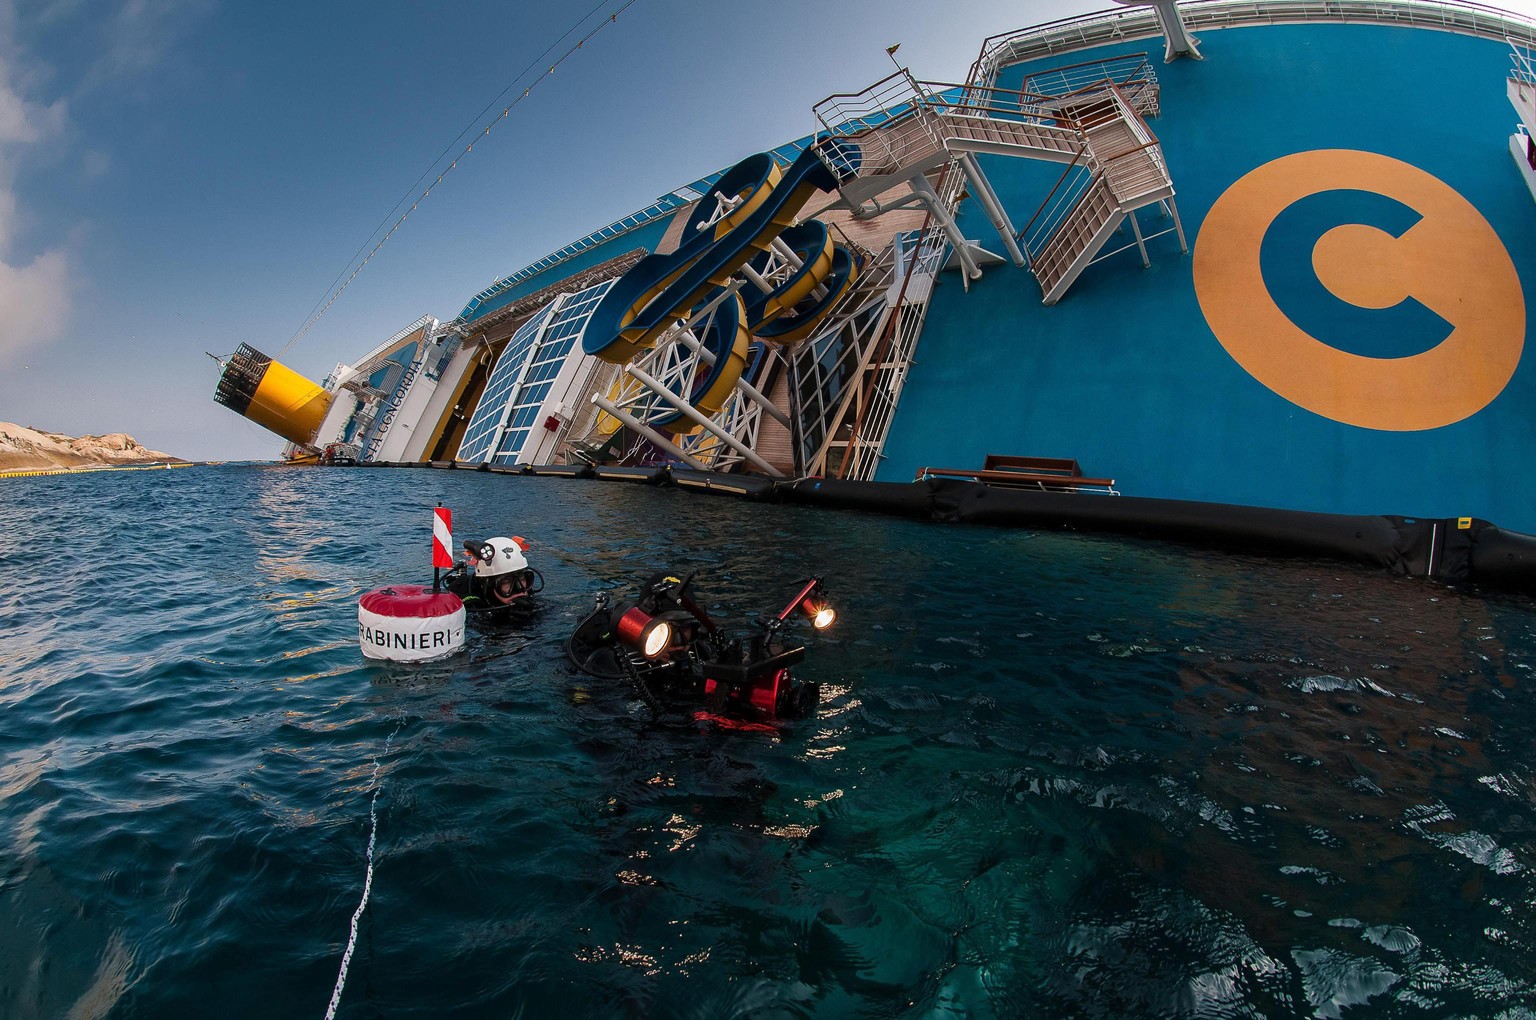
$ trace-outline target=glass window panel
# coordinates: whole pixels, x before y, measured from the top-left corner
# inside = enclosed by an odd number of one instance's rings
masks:
[[[593,309],[612,284],[610,280],[567,297],[557,308],[548,308],[518,331],[499,360],[461,446],[460,459],[515,463],[554,380],[580,340]]]

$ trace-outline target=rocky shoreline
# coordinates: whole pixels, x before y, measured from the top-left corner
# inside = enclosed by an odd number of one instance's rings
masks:
[[[73,437],[64,434],[26,427],[8,422],[0,422],[0,472],[88,468],[158,463],[186,463],[182,459],[144,447],[127,434],[119,433]]]

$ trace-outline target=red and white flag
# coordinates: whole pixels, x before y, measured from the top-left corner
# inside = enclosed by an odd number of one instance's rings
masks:
[[[439,506],[434,509],[433,540],[433,568],[452,568],[454,564],[452,550],[451,509]]]

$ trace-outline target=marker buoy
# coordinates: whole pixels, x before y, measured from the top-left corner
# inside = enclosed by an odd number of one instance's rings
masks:
[[[446,568],[451,569],[454,565],[452,549],[451,512],[449,508],[439,506],[434,509],[433,532],[433,569]]]
[[[395,585],[368,592],[358,602],[359,639],[362,653],[369,658],[409,662],[418,662],[445,656],[461,649],[465,638],[465,609],[460,597],[448,592],[435,592],[422,585]]]

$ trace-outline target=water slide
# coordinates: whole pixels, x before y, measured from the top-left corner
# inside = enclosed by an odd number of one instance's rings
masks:
[[[836,189],[839,180],[810,146],[787,168],[781,169],[769,153],[751,155],[726,172],[692,208],[675,252],[646,256],[612,286],[593,312],[584,334],[584,352],[616,364],[628,363],[748,266],[765,267],[775,240],[781,237],[802,265],[769,293],[752,286],[722,300],[700,340],[715,362],[701,370],[689,399],[703,414],[717,413],[741,374],[753,334],[785,344],[803,338],[821,315],[847,290],[858,268],[850,252],[833,245],[825,225],[815,220],[795,226],[796,214],[816,192]],[[857,153],[839,151],[838,163],[857,167]],[[681,414],[653,426],[683,425]]]
[[[768,291],[762,290],[760,285],[744,288],[744,302],[750,326],[755,331],[790,311],[813,291],[827,275],[830,268],[834,248],[830,231],[824,222],[812,219],[787,228],[777,236],[774,252],[764,251],[755,254],[743,268],[742,272],[763,281],[763,285],[773,285],[772,277],[764,279],[776,254],[791,253],[799,264],[788,277]]]
[[[823,324],[822,320],[826,314],[855,284],[862,266],[861,259],[848,249],[839,245],[832,248],[829,271],[816,281],[825,289],[819,297],[812,287],[807,295],[787,309],[794,314],[779,314],[760,323],[753,331],[757,337],[784,345],[791,345],[810,338]]]
[[[733,376],[762,389],[761,380],[769,363],[767,344],[759,340],[750,340],[738,371],[733,365],[721,377],[729,380],[729,385],[724,386],[718,397],[718,405],[711,414],[716,413],[729,397],[731,388],[736,384]],[[674,414],[646,418],[647,424],[676,437],[697,436],[705,429],[679,411]],[[707,393],[701,379],[694,387],[689,401],[696,409],[716,400],[716,395]]]
[[[722,303],[698,338],[702,347],[713,356],[713,365],[700,365],[695,374],[691,392],[683,395],[693,407],[706,416],[712,416],[720,411],[746,366],[751,342],[746,315],[739,295],[733,295]],[[651,426],[668,432],[689,431],[696,427],[694,421],[677,409],[661,417],[647,419]]]

